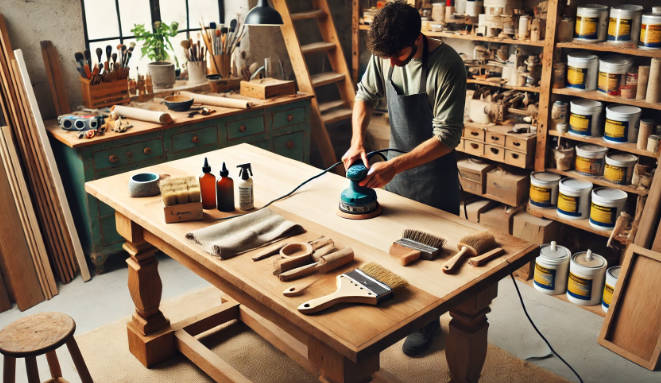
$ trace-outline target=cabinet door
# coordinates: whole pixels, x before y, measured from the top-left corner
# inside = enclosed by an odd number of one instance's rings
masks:
[[[254,114],[250,116],[245,116],[239,119],[235,119],[227,122],[228,145],[233,145],[241,142],[245,142],[248,137],[259,135],[263,135],[265,132],[265,125],[263,112],[259,114]]]
[[[272,130],[277,130],[291,125],[304,123],[306,119],[306,109],[304,105],[298,105],[293,107],[288,107],[277,110],[273,113],[273,117]]]
[[[197,124],[191,127],[180,128],[173,132],[167,134],[169,147],[168,159],[178,158],[185,154],[188,155],[210,151],[219,148],[221,144],[218,126],[215,122],[210,123]]]
[[[275,153],[300,161],[305,161],[305,149],[304,145],[305,139],[305,132],[300,131],[298,132],[292,133],[274,137],[273,140],[273,149]]]
[[[165,159],[163,147],[162,139],[159,137],[132,143],[126,143],[112,147],[96,151],[92,153],[92,166],[94,173],[98,175],[102,174],[113,173],[117,170],[129,168],[135,168],[140,164],[156,162],[160,162]]]

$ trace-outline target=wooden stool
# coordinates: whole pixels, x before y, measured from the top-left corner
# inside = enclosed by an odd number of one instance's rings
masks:
[[[39,313],[17,320],[0,331],[0,351],[4,356],[3,383],[15,383],[15,368],[16,358],[25,358],[27,374],[29,383],[40,383],[36,359],[38,355],[46,354],[47,359],[52,378],[47,382],[68,382],[62,378],[61,370],[55,350],[62,345],[66,343],[78,373],[83,383],[93,383],[92,379],[73,335],[76,327],[74,320],[66,314],[50,312],[52,313]]]

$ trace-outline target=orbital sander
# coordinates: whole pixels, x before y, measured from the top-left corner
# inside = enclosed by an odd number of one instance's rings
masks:
[[[382,210],[381,206],[378,204],[376,192],[371,188],[360,186],[359,182],[365,178],[369,170],[360,160],[350,166],[346,173],[346,178],[350,180],[350,186],[342,191],[340,198],[339,205],[338,216],[348,219],[368,219],[379,215]]]

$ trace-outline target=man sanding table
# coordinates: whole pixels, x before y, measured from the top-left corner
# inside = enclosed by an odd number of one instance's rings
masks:
[[[463,62],[455,50],[441,41],[427,38],[421,32],[421,20],[418,10],[400,1],[387,4],[375,17],[368,35],[368,46],[372,52],[372,56],[359,84],[354,105],[352,121],[353,130],[351,145],[342,158],[345,169],[357,161],[362,161],[370,170],[360,185],[375,188],[385,186],[387,190],[417,201],[455,214],[459,213],[459,195],[458,173],[454,149],[459,142],[462,134],[466,84],[466,74]],[[391,130],[390,147],[407,153],[388,152],[387,161],[369,164],[363,143],[364,136],[374,104],[386,95]],[[410,356],[422,355],[428,348],[434,335],[440,333],[439,320],[434,320],[422,329],[408,336],[403,347],[404,353]]]

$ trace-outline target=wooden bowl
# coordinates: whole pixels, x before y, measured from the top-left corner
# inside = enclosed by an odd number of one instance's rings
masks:
[[[183,112],[189,110],[194,101],[193,98],[180,95],[175,95],[173,96],[169,96],[164,99],[165,104],[169,109],[174,111]]]

